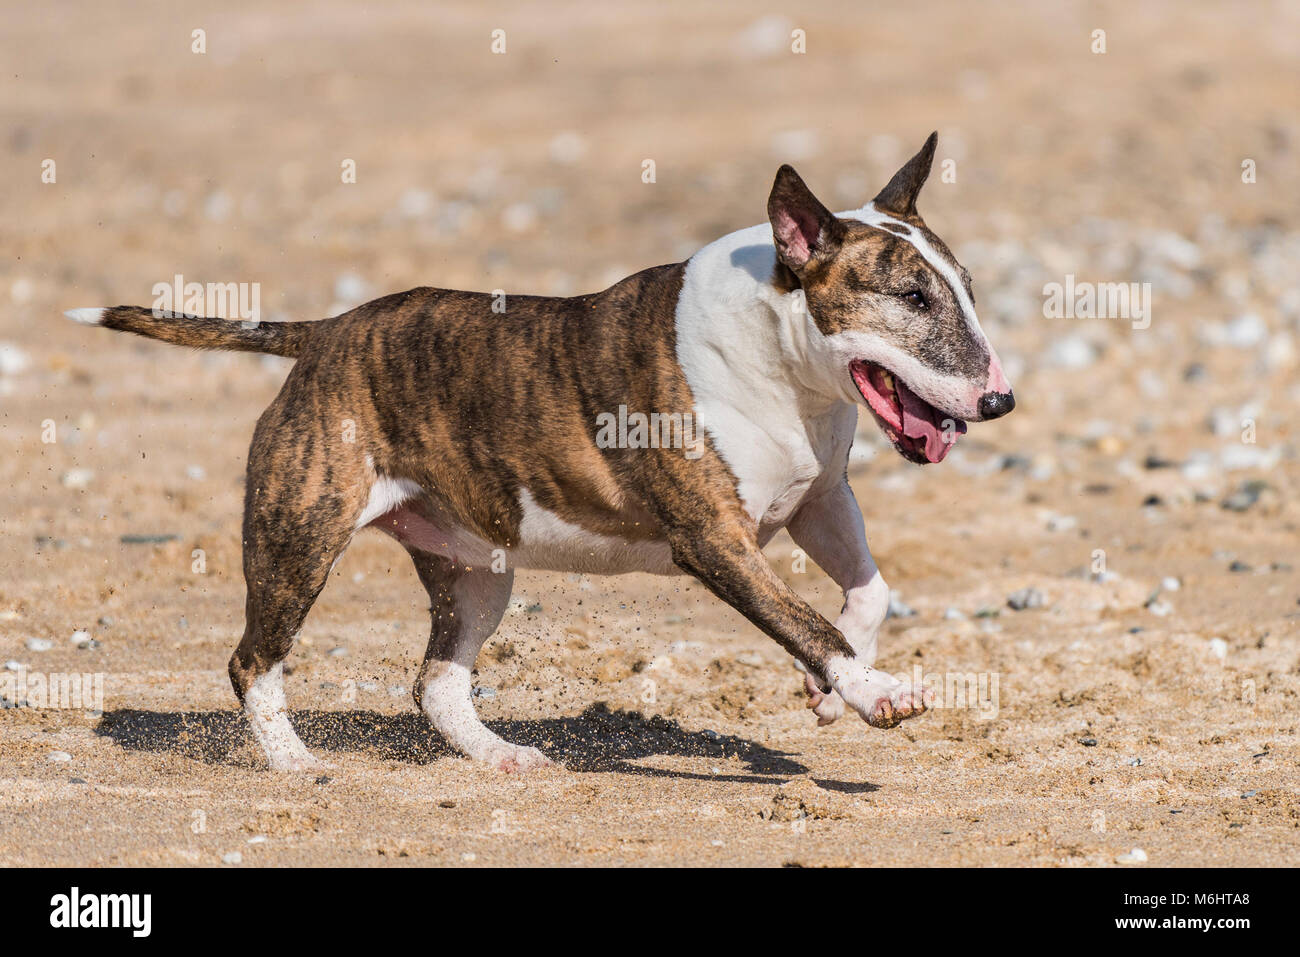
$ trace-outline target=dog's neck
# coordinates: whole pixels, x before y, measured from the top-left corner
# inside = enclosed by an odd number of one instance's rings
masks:
[[[737,402],[745,405],[753,395],[781,396],[801,417],[822,416],[845,404],[858,404],[843,374],[831,361],[824,337],[809,312],[803,292],[794,276],[777,261],[770,224],[761,224],[726,235],[704,247],[689,260],[678,312],[678,354],[685,367],[709,368],[708,376],[699,374],[692,379],[730,382]],[[864,215],[867,209],[840,214],[854,218]]]

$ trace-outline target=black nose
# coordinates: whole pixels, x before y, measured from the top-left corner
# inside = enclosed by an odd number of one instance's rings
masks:
[[[1012,393],[1003,393],[989,392],[982,395],[978,403],[978,410],[983,420],[998,418],[1005,415],[1013,410],[1015,406],[1015,401]]]

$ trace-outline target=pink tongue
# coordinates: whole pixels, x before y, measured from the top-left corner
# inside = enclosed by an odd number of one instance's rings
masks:
[[[902,409],[902,433],[911,438],[924,440],[926,459],[932,463],[941,462],[957,439],[955,435],[966,433],[965,421],[940,416],[939,412],[918,397],[896,377],[895,387]]]

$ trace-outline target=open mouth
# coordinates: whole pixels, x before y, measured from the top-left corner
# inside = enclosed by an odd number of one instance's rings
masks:
[[[918,464],[941,462],[955,443],[957,436],[966,432],[966,422],[942,412],[919,397],[899,378],[879,365],[863,360],[855,360],[850,365],[850,373],[859,391],[885,433],[904,457]]]

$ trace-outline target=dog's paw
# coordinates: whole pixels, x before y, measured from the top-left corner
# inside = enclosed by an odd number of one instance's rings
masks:
[[[502,773],[523,773],[547,767],[552,767],[554,763],[536,748],[509,744],[503,741],[480,759]]]
[[[818,719],[818,727],[829,725],[844,714],[844,702],[838,693],[833,690],[823,692],[811,675],[805,674],[805,691],[810,696],[806,707],[812,710]]]
[[[922,714],[934,705],[934,693],[927,688],[916,689],[909,684],[901,684],[899,688],[877,700],[870,714],[863,714],[864,720],[874,727],[885,729],[895,727],[904,720]]]
[[[304,749],[299,750],[283,751],[270,754],[268,759],[271,770],[277,772],[304,772],[325,770],[334,767],[331,763],[313,755]]]
[[[833,682],[846,704],[853,708],[871,726],[879,728],[892,728],[904,720],[921,714],[933,706],[934,698],[933,692],[925,688],[916,689],[909,683],[904,683],[883,672],[859,666],[837,668],[838,681]]]

